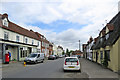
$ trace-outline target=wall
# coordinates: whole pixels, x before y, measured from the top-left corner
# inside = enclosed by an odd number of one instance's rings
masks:
[[[113,70],[114,72],[118,72],[118,58],[119,48],[120,42],[120,38],[119,38],[116,43],[112,46],[110,48],[110,61],[107,63],[109,64],[108,67],[109,68]]]
[[[120,75],[120,38],[119,36],[118,47],[118,69]]]

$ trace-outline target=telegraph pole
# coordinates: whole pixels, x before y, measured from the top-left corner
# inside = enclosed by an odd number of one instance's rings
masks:
[[[79,51],[80,49],[80,39],[79,41]]]

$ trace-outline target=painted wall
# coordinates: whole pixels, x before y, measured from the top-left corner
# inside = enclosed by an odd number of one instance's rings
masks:
[[[112,46],[106,48],[110,50],[110,61],[108,63],[108,68],[112,69],[114,72],[118,72],[119,67],[118,66],[118,57],[120,46],[119,47],[120,43],[120,38],[119,38],[116,43]]]

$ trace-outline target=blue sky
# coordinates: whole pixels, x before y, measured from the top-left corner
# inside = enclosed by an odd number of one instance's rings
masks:
[[[31,29],[44,35],[49,41],[53,42],[57,45],[59,45],[63,46],[64,49],[68,48],[74,50],[78,49],[78,40],[81,40],[81,44],[86,43],[91,35],[94,38],[98,36],[99,35],[99,31],[106,25],[105,19],[108,23],[118,12],[118,1],[120,0],[103,0],[105,1],[99,0],[2,0],[0,8],[0,12],[1,14],[6,13],[8,14],[9,20],[27,29]],[[102,25],[103,23],[104,25],[104,26]]]
[[[68,29],[80,29],[88,24],[84,24],[82,25],[78,23],[74,23],[62,20],[58,20],[49,24],[41,23],[43,22],[38,22],[31,24],[28,23],[27,25],[37,26],[41,28],[42,29],[52,29],[53,32],[59,33]]]

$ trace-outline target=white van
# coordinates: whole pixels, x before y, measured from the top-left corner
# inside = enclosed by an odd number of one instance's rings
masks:
[[[25,58],[24,62],[29,63],[35,63],[42,62],[43,64],[44,60],[44,53],[32,53],[30,54],[29,55],[29,56]]]

